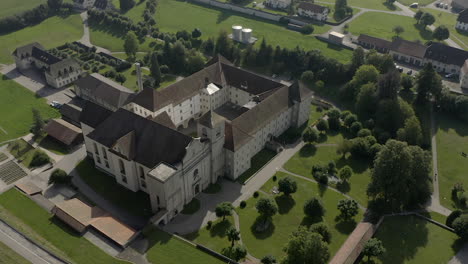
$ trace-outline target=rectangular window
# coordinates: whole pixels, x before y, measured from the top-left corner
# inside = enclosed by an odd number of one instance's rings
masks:
[[[105,161],[105,166],[108,168],[110,168],[109,163],[106,159]]]
[[[96,159],[97,163],[101,163],[100,157],[98,156],[96,156]]]
[[[141,185],[144,189],[145,188],[147,187],[146,183],[147,182],[143,181],[142,180]]]
[[[125,183],[127,183],[127,177],[123,176],[122,177],[122,181]]]

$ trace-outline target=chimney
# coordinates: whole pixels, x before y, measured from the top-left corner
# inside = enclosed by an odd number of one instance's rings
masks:
[[[137,79],[138,88],[138,92],[141,92],[143,89],[143,84],[141,70],[140,63],[135,63]]]

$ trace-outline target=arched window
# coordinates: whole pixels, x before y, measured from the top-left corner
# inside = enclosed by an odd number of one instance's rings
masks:
[[[193,176],[194,180],[198,178],[199,176],[199,170],[197,169],[196,168],[193,174]]]
[[[121,174],[125,175],[125,167],[123,162],[120,158],[119,161],[119,166]]]

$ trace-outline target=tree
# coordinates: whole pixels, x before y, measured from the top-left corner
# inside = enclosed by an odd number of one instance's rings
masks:
[[[457,218],[461,216],[463,212],[460,210],[453,210],[446,219],[446,225],[449,227],[453,228],[453,223]]]
[[[349,220],[355,216],[359,213],[359,209],[358,204],[355,200],[347,199],[343,199],[339,201],[337,207],[341,214],[340,215],[341,218],[346,221]]]
[[[301,81],[310,86],[314,83],[314,74],[313,72],[309,70],[310,71],[304,71],[301,76]]]
[[[33,118],[33,124],[31,128],[31,131],[35,138],[41,136],[43,129],[45,124],[41,114],[36,108],[32,108]]]
[[[226,31],[221,31],[217,39],[215,49],[215,53],[218,53],[229,59],[231,59],[231,54],[230,54],[232,43],[232,42],[228,37],[228,35]]]
[[[305,227],[301,225],[296,232],[295,230],[291,235],[289,240],[284,248],[285,253],[287,255],[282,263],[289,264],[320,264],[327,263],[330,256],[327,243],[323,241],[323,239],[320,234],[312,232]]]
[[[402,74],[401,77],[401,86],[407,91],[409,91],[413,86],[413,77],[407,74]]]
[[[468,214],[463,214],[454,220],[452,225],[455,232],[460,238],[464,239],[468,239]]]
[[[133,7],[135,6],[135,1],[133,0],[120,0],[120,9],[125,12],[125,11],[129,10]]]
[[[202,35],[202,31],[198,28],[195,28],[192,32],[192,38],[196,38],[195,39],[200,37]]]
[[[192,74],[201,70],[202,70],[205,64],[205,61],[203,57],[200,53],[197,52],[196,54],[188,57],[186,68],[187,68],[187,72],[191,73]]]
[[[265,256],[261,259],[261,263],[264,264],[276,264],[277,262],[276,258],[273,256],[271,255],[267,255]]]
[[[278,182],[278,188],[279,192],[283,192],[284,194],[284,195],[288,196],[291,194],[296,192],[297,190],[297,185],[296,181],[291,178],[292,177],[286,176],[288,177],[281,178]]]
[[[397,99],[398,95],[398,91],[400,90],[400,85],[401,81],[400,78],[400,74],[397,70],[393,70],[391,71],[380,76],[379,75],[378,82],[378,95],[379,99],[390,99],[394,100]]]
[[[236,261],[238,261],[243,258],[247,255],[247,251],[245,247],[242,245],[236,245],[233,247],[223,248],[222,250],[222,254]]]
[[[315,128],[312,128],[308,127],[304,133],[303,135],[303,139],[305,142],[311,144],[309,143],[315,142],[319,139],[318,132]]]
[[[374,65],[364,65],[360,67],[359,67],[354,76],[351,82],[358,86],[371,82],[376,83],[378,79],[379,75],[379,72]]]
[[[38,167],[46,164],[50,162],[50,157],[44,152],[40,150],[36,150],[33,155],[32,159],[30,163],[30,167]]]
[[[405,31],[403,27],[399,25],[398,25],[393,28],[393,32],[397,35],[397,37]]]
[[[365,64],[365,53],[363,48],[359,46],[359,47],[354,50],[353,52],[351,64],[350,68],[350,72],[353,76],[354,75],[357,69],[361,66]]]
[[[408,146],[407,143],[389,139],[378,153],[374,161],[374,169],[371,175],[371,181],[368,187],[367,192],[369,196],[382,198],[384,202],[394,209],[400,210],[402,208],[413,208],[425,203],[430,196],[431,192],[430,176],[431,166],[431,161],[430,154],[417,146]]]
[[[274,215],[278,212],[278,208],[276,204],[272,199],[266,198],[260,198],[256,203],[255,207],[256,207],[257,212],[264,218],[264,223],[266,223],[270,217]]]
[[[63,4],[63,0],[47,0],[47,5],[48,5],[50,9],[54,10],[58,10],[62,5]]]
[[[323,133],[324,133],[329,129],[329,125],[327,120],[323,119],[321,119],[317,124],[316,126],[318,130],[322,132]]]
[[[115,80],[121,84],[122,84],[127,80],[125,76],[121,73],[118,73],[115,78]]]
[[[159,65],[157,53],[155,52],[153,52],[150,59],[150,74],[153,79],[154,79],[154,84],[155,86],[159,86],[162,80],[162,76]]]
[[[414,15],[414,17],[419,23],[419,21],[424,13],[422,10],[418,10]]]
[[[342,155],[343,157],[347,156],[345,155],[350,152],[352,145],[351,141],[346,139],[344,139],[338,144],[337,149],[337,153]]]
[[[217,217],[223,217],[223,221],[224,221],[226,216],[230,216],[232,214],[232,210],[234,209],[233,205],[229,202],[222,202],[216,206],[215,211]]]
[[[71,181],[72,177],[67,174],[64,170],[60,169],[55,169],[51,174],[50,178],[49,176],[48,184],[69,184]]]
[[[329,229],[327,225],[325,223],[321,222],[322,223],[316,223],[311,226],[310,229],[311,232],[317,233],[321,235],[324,242],[327,242],[328,244],[331,242],[332,234]]]
[[[436,73],[431,63],[426,63],[423,68],[419,73],[417,77],[417,100],[420,102],[424,102],[430,99],[430,96],[433,95],[437,99],[441,95],[442,89],[442,81],[440,75]]]
[[[419,23],[424,25],[426,27],[431,25],[435,22],[435,18],[431,13],[425,12],[424,12],[419,20]]]
[[[231,226],[231,227],[227,229],[226,234],[226,235],[228,239],[231,243],[231,248],[233,247],[235,242],[240,240],[240,233],[235,227]]]
[[[377,104],[377,100],[376,85],[373,83],[368,83],[364,85],[363,85],[360,90],[357,96],[355,105],[356,109],[356,110],[360,115],[367,116],[371,116],[375,111],[376,106]]]
[[[383,246],[382,242],[376,238],[371,238],[364,246],[362,253],[363,255],[368,257],[368,262],[369,262],[371,257],[376,257],[380,256],[384,254],[386,250],[385,249]]]
[[[338,174],[341,181],[345,182],[349,180],[352,175],[352,168],[347,165],[340,169]]]
[[[134,58],[138,50],[138,42],[137,37],[133,31],[129,31],[131,32],[127,33],[124,44],[124,48],[125,52],[127,55],[128,56]]]
[[[447,27],[443,25],[436,27],[433,33],[433,37],[438,40],[441,41],[449,38],[450,37],[450,33]]]
[[[412,116],[412,117],[406,120],[405,123],[404,128],[399,129],[397,132],[397,138],[401,141],[405,141],[410,145],[421,145],[422,143],[423,138],[421,126],[419,121],[417,117],[416,116]]]
[[[340,20],[343,19],[346,14],[346,8],[348,7],[347,2],[347,0],[337,0],[335,3],[335,8],[334,17],[338,19],[336,20]]]
[[[308,24],[303,26],[302,26],[301,30],[300,28],[301,33],[306,35],[311,34],[312,34],[314,30],[314,26],[312,24]]]
[[[323,217],[326,211],[320,199],[314,197],[306,201],[306,202],[304,205],[303,210],[306,215],[310,217],[316,217],[320,218]]]

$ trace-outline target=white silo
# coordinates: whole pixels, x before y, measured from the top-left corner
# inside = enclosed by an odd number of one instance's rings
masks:
[[[252,35],[252,29],[248,28],[244,28],[243,30],[242,28],[242,41],[245,43],[249,43]]]
[[[233,39],[237,41],[242,41],[241,36],[242,26],[239,26],[235,25],[231,27],[233,28],[232,29]]]

